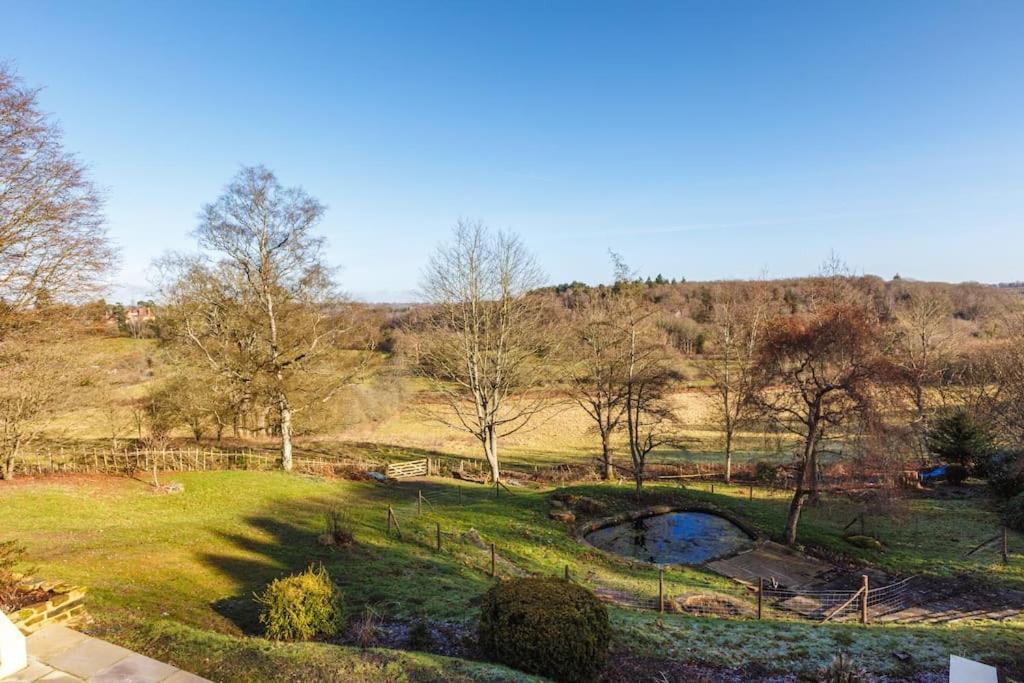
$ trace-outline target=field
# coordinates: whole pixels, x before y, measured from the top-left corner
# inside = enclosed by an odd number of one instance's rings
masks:
[[[383,617],[383,644],[402,646],[393,635],[419,620],[441,627],[453,652],[470,658],[475,601],[489,584],[487,543],[494,542],[499,554],[498,574],[510,572],[513,565],[531,573],[561,574],[567,564],[575,575],[627,590],[655,585],[656,572],[614,561],[571,539],[564,524],[548,519],[550,489],[522,489],[496,500],[488,488],[464,486],[460,505],[452,480],[436,480],[400,487],[274,473],[224,472],[173,475],[186,487],[183,493],[160,495],[144,482],[126,478],[74,477],[18,482],[0,488],[0,529],[25,542],[40,573],[87,585],[97,633],[145,653],[176,662],[218,681],[246,681],[273,676],[278,680],[526,680],[521,674],[473,661],[386,649],[361,650],[349,644],[278,645],[257,638],[253,594],[274,578],[321,561],[345,591],[347,616],[354,619],[368,606]],[[842,650],[876,673],[907,671],[892,652],[910,652],[918,670],[941,670],[950,651],[1021,670],[1016,653],[1024,652],[1024,622],[962,622],[944,625],[817,625],[787,621],[717,620],[613,608],[616,659],[624,666],[707,667],[717,671],[740,667],[747,672],[817,671]],[[800,541],[897,573],[921,573],[938,577],[985,571],[997,586],[1024,588],[1024,539],[1013,535],[1011,564],[1005,568],[992,551],[964,556],[997,525],[996,516],[976,500],[912,499],[908,518],[870,521],[887,546],[885,551],[863,550],[843,542],[840,529],[858,510],[853,503],[837,501],[808,510]],[[732,509],[771,535],[780,532],[786,498],[758,489],[750,502],[746,489],[653,486],[650,500],[679,502],[702,500]],[[668,591],[704,590],[737,592],[731,581],[699,569],[673,569],[667,575]],[[356,541],[351,547],[329,548],[317,543],[326,510],[342,505]],[[630,508],[630,487],[607,484],[573,487],[570,492],[591,497],[609,511]],[[403,540],[385,534],[387,504],[393,505],[402,525]],[[416,490],[425,490],[424,514],[415,515]],[[444,550],[434,548],[436,524],[444,530]]]

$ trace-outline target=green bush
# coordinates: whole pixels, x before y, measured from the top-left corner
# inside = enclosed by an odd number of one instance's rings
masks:
[[[304,572],[273,581],[263,594],[256,596],[257,601],[262,607],[258,618],[268,638],[290,641],[311,639],[321,636],[331,636],[337,633],[342,615],[342,596],[322,566],[315,568],[311,566]]]
[[[1007,526],[1020,532],[1024,532],[1024,491],[1010,499],[1006,504],[1004,512],[1004,518]]]
[[[1010,498],[1024,491],[1024,451],[1006,451],[993,454],[988,461],[987,473],[990,484],[997,494],[1005,498]]]
[[[495,584],[485,595],[482,602],[479,635],[480,648],[491,659],[526,672],[545,676],[560,682],[573,683],[591,681],[599,673],[607,658],[611,632],[607,609],[591,592],[569,581],[557,578],[530,577],[513,579]]]

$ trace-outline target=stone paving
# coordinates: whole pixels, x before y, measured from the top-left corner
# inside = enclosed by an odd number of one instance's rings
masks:
[[[161,683],[210,683],[207,680],[169,665],[63,626],[49,626],[27,637],[29,666],[23,670],[3,679],[3,683]]]

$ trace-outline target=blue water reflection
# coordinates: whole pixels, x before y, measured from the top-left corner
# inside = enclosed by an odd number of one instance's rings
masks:
[[[738,527],[723,517],[701,512],[674,512],[639,519],[595,530],[586,535],[586,539],[598,548],[641,561],[659,564],[697,564],[753,546],[752,540]]]

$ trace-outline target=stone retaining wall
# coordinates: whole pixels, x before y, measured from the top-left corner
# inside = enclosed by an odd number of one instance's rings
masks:
[[[22,608],[8,615],[11,621],[23,634],[28,635],[46,626],[57,624],[68,626],[80,625],[89,621],[89,616],[85,609],[84,600],[87,589],[57,581],[24,581],[20,585],[28,590],[43,590],[50,594],[48,599]]]

